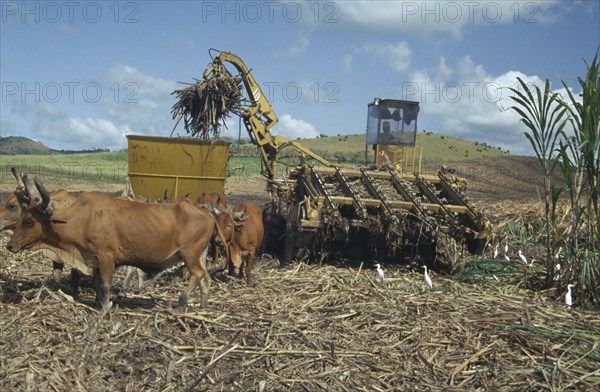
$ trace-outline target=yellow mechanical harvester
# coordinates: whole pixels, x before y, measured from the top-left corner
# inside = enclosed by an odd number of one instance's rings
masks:
[[[425,262],[450,270],[458,266],[465,248],[472,253],[481,253],[492,235],[491,226],[482,212],[473,207],[446,172],[440,171],[436,176],[422,174],[420,168],[420,148],[415,147],[419,106],[417,102],[396,100],[376,99],[368,105],[366,151],[373,149],[376,163],[368,167],[342,168],[334,165],[301,145],[282,136],[271,136],[271,130],[278,120],[273,109],[250,70],[238,56],[230,52],[218,52],[204,73],[204,78],[209,78],[219,72],[230,72],[224,65],[230,63],[242,78],[247,97],[247,103],[241,116],[251,140],[258,148],[271,201],[264,209],[267,247],[283,256],[285,262],[303,256],[319,261],[332,257],[356,256],[379,261],[397,261],[420,258]],[[277,165],[280,153],[284,147],[292,147],[305,157],[300,163],[283,173],[277,174]]]

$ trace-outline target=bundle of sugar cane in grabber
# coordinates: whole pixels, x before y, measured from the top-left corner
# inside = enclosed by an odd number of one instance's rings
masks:
[[[171,94],[179,99],[173,106],[171,111],[173,118],[179,120],[183,117],[185,130],[194,137],[205,139],[219,138],[219,125],[226,126],[226,119],[232,113],[240,115],[242,108],[242,81],[240,76],[232,76],[226,68],[222,66],[216,69],[209,77],[203,80],[199,80],[185,88],[176,90]]]

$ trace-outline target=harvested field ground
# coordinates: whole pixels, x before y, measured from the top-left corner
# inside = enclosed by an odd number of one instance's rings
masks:
[[[493,260],[487,255],[461,274],[446,277],[433,272],[434,291],[425,290],[421,271],[417,266],[387,265],[384,285],[379,282],[371,259],[360,265],[309,265],[299,262],[283,268],[268,255],[255,262],[255,286],[249,289],[242,281],[222,275],[217,264],[208,265],[213,275],[208,309],[198,309],[199,297],[197,290],[191,297],[187,310],[172,308],[188,279],[180,269],[162,275],[140,290],[120,291],[124,271],[118,270],[112,292],[113,308],[101,315],[92,303],[94,296],[90,278],[83,279],[80,300],[72,301],[66,276],[57,288],[51,281],[51,263],[40,255],[28,251],[15,255],[4,250],[9,233],[0,234],[0,388],[4,391],[50,390],[119,391],[205,390],[210,391],[307,391],[510,390],[591,391],[600,387],[600,315],[596,309],[580,309],[575,291],[575,308],[565,308],[562,291],[533,292],[524,282],[538,280],[541,273],[536,264],[532,269],[520,263]],[[227,197],[233,203],[249,198],[260,204],[266,200],[263,179],[255,178],[227,183]],[[522,249],[531,256],[542,252],[533,245]],[[495,202],[491,213],[502,213],[502,201]]]

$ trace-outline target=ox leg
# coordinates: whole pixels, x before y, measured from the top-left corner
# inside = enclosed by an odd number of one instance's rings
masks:
[[[233,276],[234,276],[235,272],[235,259],[237,255],[237,253],[232,245],[229,249],[230,254],[228,259],[227,262],[228,271],[228,275]]]
[[[221,246],[213,242],[212,246],[213,254],[213,262],[218,265],[219,257],[223,253],[221,250]]]
[[[239,278],[243,275],[242,265],[243,261],[242,256],[242,250],[235,244],[230,245],[230,254],[229,271],[229,275],[234,276],[237,270]]]
[[[212,242],[209,246],[210,247],[212,251],[212,255],[213,263],[217,264],[219,257],[219,251],[218,247],[216,243]]]
[[[80,273],[77,269],[72,268],[70,277],[71,287],[73,297],[78,297],[78,293],[80,277]]]
[[[182,257],[190,273],[190,280],[188,286],[179,298],[179,306],[183,307],[187,306],[189,295],[196,287],[200,285],[202,290],[201,307],[206,307],[208,300],[208,288],[205,282],[203,282],[204,278],[208,274],[204,263],[200,261],[201,257],[197,252],[182,253]],[[201,253],[205,261],[207,249],[206,245]]]
[[[110,292],[111,286],[112,277],[114,270],[114,261],[104,259],[100,259],[98,265],[99,263],[99,269],[95,270],[94,276],[94,280],[96,284],[96,301],[100,303],[104,309],[107,307],[109,303]]]
[[[208,270],[206,266],[207,257],[208,253],[208,246],[202,253],[199,260],[201,269],[205,271],[204,275],[200,282],[201,298],[201,307],[203,308],[207,307],[208,302],[208,298],[210,287],[210,277],[207,272]]]
[[[93,279],[95,290],[96,295],[95,300],[95,302],[99,303],[103,302],[102,301],[101,279],[99,269],[94,269],[93,275]]]
[[[254,252],[253,250],[248,252],[245,256],[245,267],[246,281],[248,286],[252,286],[253,283],[251,274],[252,274],[253,265],[254,257]]]
[[[191,273],[190,280],[188,286],[182,294],[180,295],[178,303],[179,307],[186,307],[188,302],[189,295],[201,282],[203,278],[204,277],[200,277],[194,273]]]

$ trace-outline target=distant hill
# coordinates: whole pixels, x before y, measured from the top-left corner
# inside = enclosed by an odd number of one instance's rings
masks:
[[[38,142],[25,137],[13,136],[7,137],[0,137],[0,155],[48,155],[55,154],[56,151]]]
[[[11,136],[7,137],[0,137],[0,155],[41,155],[64,154],[96,153],[99,152],[107,152],[110,150],[96,148],[84,150],[56,150],[46,146],[41,143],[25,137],[15,136]]]
[[[508,152],[484,143],[475,142],[431,132],[418,132],[415,145],[423,147],[423,165],[433,165],[448,162],[456,162],[473,159],[491,157],[510,156]],[[365,148],[365,134],[353,135],[323,136],[316,138],[299,139],[298,142],[312,151],[333,162],[339,159],[342,162],[352,162],[357,163],[364,162]],[[240,146],[232,146],[231,151],[238,151],[243,155],[256,153],[256,147],[252,145],[244,145]],[[369,158],[374,154],[369,149]]]

